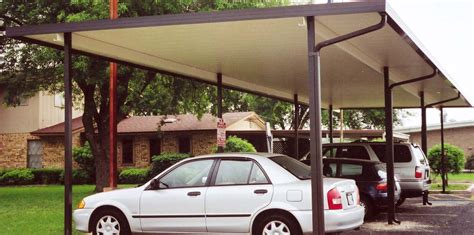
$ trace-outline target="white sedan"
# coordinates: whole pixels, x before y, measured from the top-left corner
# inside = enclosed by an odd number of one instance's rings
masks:
[[[179,162],[140,187],[113,191],[88,196],[81,201],[78,209],[73,212],[77,230],[97,234],[165,233],[170,232],[201,233],[242,233],[263,234],[294,234],[311,233],[312,227],[310,168],[294,159],[283,155],[263,153],[227,153],[194,157]],[[353,180],[330,178],[324,178],[324,209],[326,232],[334,232],[357,228],[363,223],[364,211],[359,204],[359,196],[357,186]]]

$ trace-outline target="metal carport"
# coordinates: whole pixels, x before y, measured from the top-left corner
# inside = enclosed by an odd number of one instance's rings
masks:
[[[393,151],[391,116],[392,108],[420,108],[420,95],[425,103],[435,103],[458,96],[458,91],[453,84],[454,78],[443,75],[419,43],[414,41],[395,11],[384,1],[341,3],[227,11],[155,16],[58,24],[6,28],[6,35],[23,41],[65,50],[66,139],[65,166],[65,234],[71,233],[71,105],[71,54],[88,55],[123,64],[197,80],[222,87],[254,93],[289,101],[297,98],[300,104],[310,105],[311,135],[313,142],[311,149],[313,172],[313,233],[324,234],[324,226],[321,164],[321,137],[320,108],[385,108],[387,120],[387,148],[389,180],[389,191],[393,186]],[[471,106],[461,93],[459,98],[443,104],[444,107],[456,107]],[[413,83],[407,83],[393,90],[393,103],[391,84],[408,80],[420,77]],[[389,209],[389,223],[395,221],[393,205]],[[333,44],[319,51],[323,46]]]

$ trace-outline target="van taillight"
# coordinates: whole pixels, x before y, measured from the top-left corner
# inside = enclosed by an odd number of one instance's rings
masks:
[[[422,178],[423,173],[420,167],[418,166],[416,166],[415,169],[415,178]]]
[[[379,183],[376,187],[377,190],[379,191],[386,192],[387,190],[387,183],[385,182],[383,183]]]
[[[329,210],[336,210],[341,209],[343,208],[342,203],[342,199],[340,194],[337,188],[332,188],[327,194],[328,204]]]

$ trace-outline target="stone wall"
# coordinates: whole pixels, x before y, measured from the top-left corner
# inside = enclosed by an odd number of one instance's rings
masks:
[[[58,136],[56,137],[41,137],[43,145],[43,153],[42,160],[44,168],[64,168],[64,154],[65,150],[64,145],[64,136]],[[81,145],[80,133],[73,133],[72,139],[72,143],[73,147],[80,147]],[[76,168],[78,167],[77,163],[73,159],[73,167]]]
[[[27,168],[27,141],[37,139],[39,138],[32,136],[28,133],[10,133],[8,134],[0,134],[0,168]]]
[[[162,145],[161,152],[178,152],[178,141],[177,136],[173,136],[167,135],[162,138]]]
[[[208,154],[212,153],[212,149],[216,144],[216,133],[217,132],[213,131],[211,132],[197,133],[192,136],[192,142],[191,146],[193,156]]]

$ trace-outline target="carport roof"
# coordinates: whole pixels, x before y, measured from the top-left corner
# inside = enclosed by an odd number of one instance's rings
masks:
[[[292,100],[294,94],[298,94],[300,102],[309,104],[307,34],[305,16],[315,16],[315,28],[317,42],[325,40],[378,23],[381,18],[380,14],[387,14],[387,24],[380,30],[323,49],[321,55],[322,100],[323,108],[331,105],[335,108],[371,108],[384,106],[383,67],[388,65],[392,82],[398,82],[429,74],[433,71],[431,59],[411,33],[404,31],[406,27],[393,10],[383,1],[322,4],[259,9],[233,10],[217,12],[194,13],[92,21],[6,28],[6,36],[61,49],[63,45],[62,33],[71,32],[74,52],[175,75],[215,84],[217,80],[216,73],[222,73],[224,87],[260,94],[284,100]],[[419,92],[424,90],[426,103],[432,103],[456,96],[458,91],[453,84],[463,84],[452,77],[446,77],[441,70],[435,78],[399,87],[394,90],[394,107],[420,107]],[[462,96],[458,100],[447,103],[442,106],[470,106],[469,101]]]

